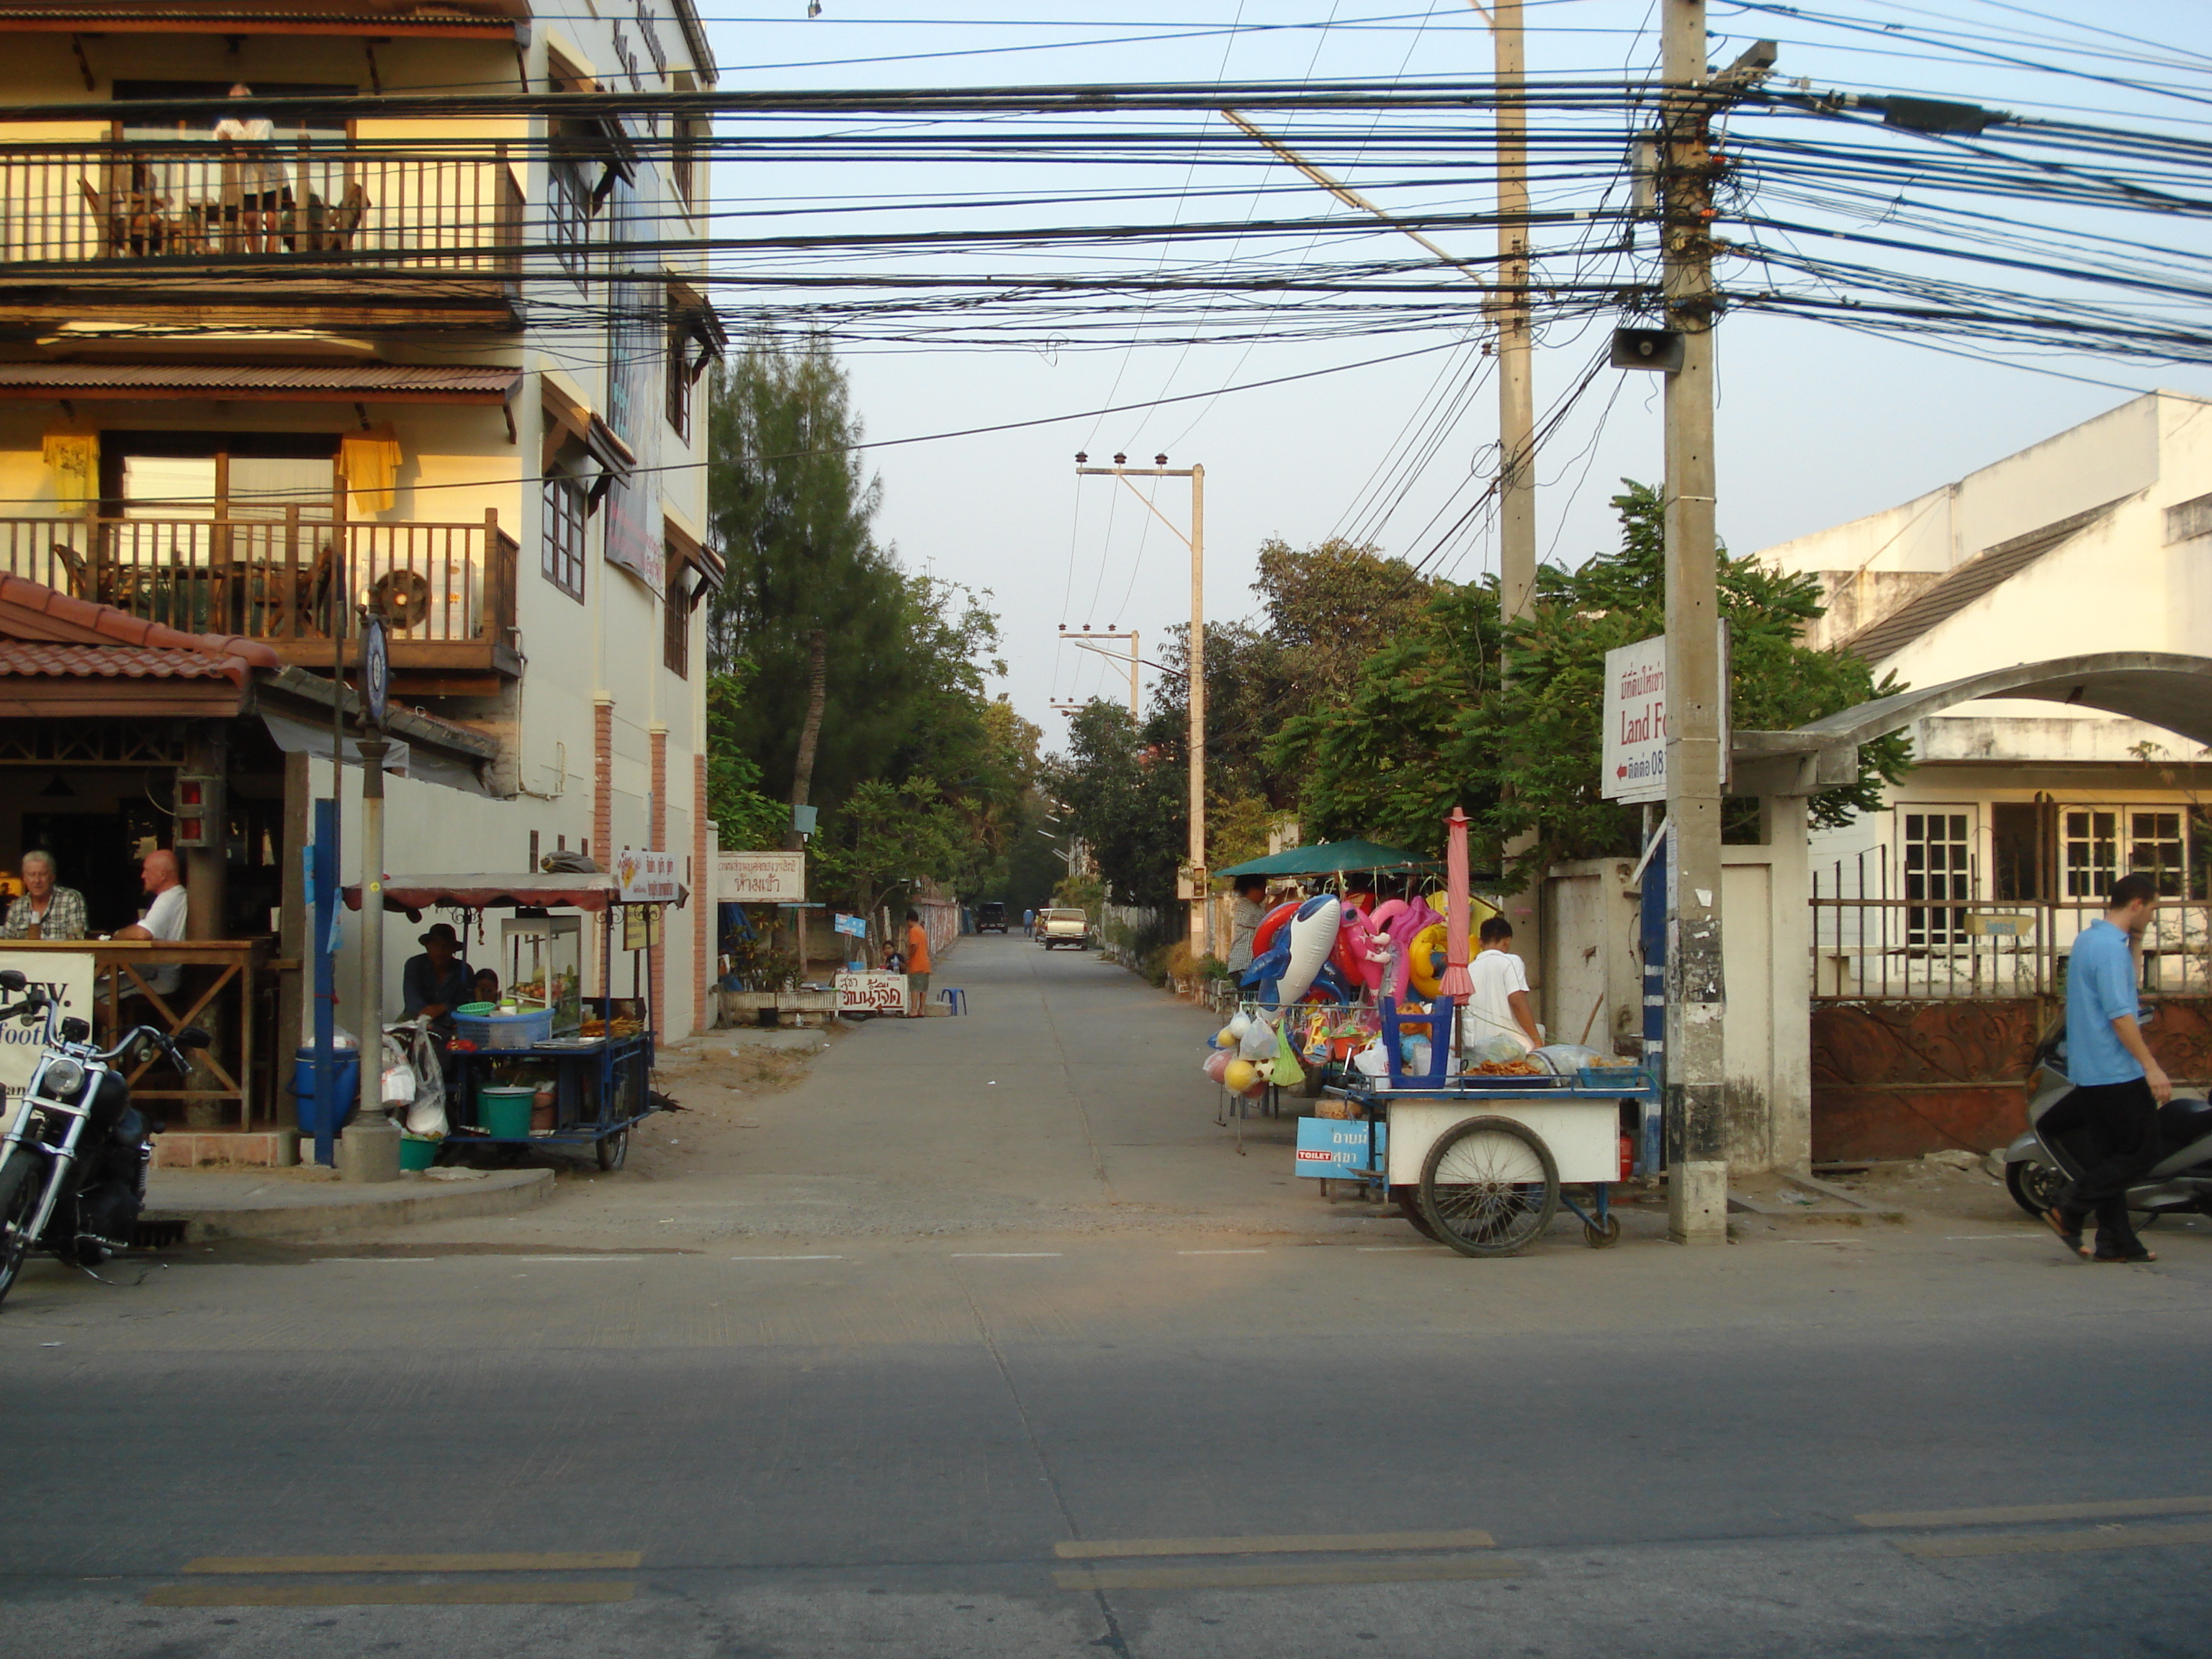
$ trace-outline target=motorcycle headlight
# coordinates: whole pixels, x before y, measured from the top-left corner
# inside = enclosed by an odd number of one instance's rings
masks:
[[[82,1088],[85,1080],[85,1073],[82,1065],[72,1058],[60,1057],[49,1060],[40,1076],[36,1093],[47,1098],[60,1102],[70,1102]]]

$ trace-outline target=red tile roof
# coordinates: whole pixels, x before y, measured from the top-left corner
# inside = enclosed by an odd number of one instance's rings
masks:
[[[216,659],[227,665],[220,671],[240,684],[251,669],[281,669],[283,662],[275,649],[265,643],[240,637],[191,634],[137,617],[116,607],[82,599],[20,577],[0,574],[0,640],[50,641],[104,649],[123,645],[153,653],[179,653]],[[147,672],[125,669],[100,672]]]
[[[0,638],[0,676],[155,678],[222,678],[242,685],[247,675],[247,665],[236,658],[176,648],[73,644]]]

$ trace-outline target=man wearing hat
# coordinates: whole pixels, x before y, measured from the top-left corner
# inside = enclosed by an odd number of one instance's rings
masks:
[[[407,960],[403,973],[404,1019],[428,1015],[442,1025],[449,1024],[452,1009],[473,999],[474,971],[459,954],[461,943],[451,924],[437,922],[419,937],[425,951]]]

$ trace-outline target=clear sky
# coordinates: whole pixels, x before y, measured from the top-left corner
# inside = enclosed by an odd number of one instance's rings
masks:
[[[880,530],[908,565],[994,592],[1012,672],[998,685],[1056,742],[1052,699],[1127,693],[1111,665],[1059,644],[1058,624],[1138,627],[1149,637],[1188,616],[1188,569],[1182,545],[1111,481],[1075,479],[1075,451],[1206,467],[1206,615],[1216,621],[1249,614],[1254,553],[1266,538],[1304,545],[1350,529],[1464,580],[1495,567],[1495,542],[1480,520],[1456,538],[1443,534],[1494,466],[1495,396],[1486,383],[1411,466],[1400,435],[1432,392],[1458,389],[1474,358],[1465,349],[1103,417],[1085,412],[1308,373],[1454,342],[1449,329],[1355,338],[1182,346],[1139,319],[1105,349],[858,344],[846,356],[870,438],[901,439],[1069,413],[1081,419],[872,451],[885,488]],[[1491,43],[1466,0],[829,0],[810,21],[805,0],[702,0],[728,89],[1487,75]],[[1734,550],[1753,550],[1903,501],[2158,385],[2212,396],[2205,370],[2058,355],[1996,364],[1812,323],[1739,314],[1720,329],[1719,527]],[[1864,26],[1854,31],[1716,3],[1711,57],[1725,63],[1757,35],[1780,40],[1779,76],[2212,137],[2212,6],[2112,0],[2094,9],[2095,35],[2056,3],[1831,1],[1805,9]],[[1041,163],[1018,174],[1022,187],[1158,190],[1183,180],[1184,197],[1118,208],[1034,208],[998,218],[931,195],[1008,189],[1015,170],[947,162],[884,167],[764,164],[723,157],[714,186],[721,205],[808,204],[805,228],[888,228],[880,198],[894,192],[925,202],[902,225],[1235,218],[1259,199],[1206,196],[1206,168]],[[1540,548],[1571,562],[1614,540],[1608,498],[1623,476],[1656,482],[1662,471],[1659,377],[1607,373],[1565,422],[1540,460]],[[1639,0],[1553,0],[1528,9],[1531,73],[1648,76],[1657,60],[1652,7]],[[1594,319],[1548,330],[1536,359],[1540,410],[1576,382],[1610,324]],[[1348,170],[1385,207],[1414,199],[1389,164]],[[1319,191],[1268,198],[1263,213],[1336,211]],[[1080,258],[1145,270],[1162,256],[1143,247]],[[1437,232],[1452,252],[1488,252],[1491,231]],[[1180,521],[1188,499],[1177,481],[1158,499]],[[1884,19],[1942,38],[1883,38]],[[1386,234],[1378,258],[1413,252]],[[1296,119],[1267,124],[1295,145]],[[1487,187],[1454,198],[1486,208]],[[2202,326],[2200,303],[2172,313]]]

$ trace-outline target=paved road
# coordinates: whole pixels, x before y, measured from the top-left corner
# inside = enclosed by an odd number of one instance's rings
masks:
[[[2212,1353],[2212,1231],[2163,1229],[2154,1269],[2075,1266],[2023,1224],[1794,1234],[1693,1253],[1638,1237],[1599,1255],[1561,1235],[1519,1261],[1474,1263],[1422,1246],[1400,1226],[1202,1228],[1090,1224],[1115,1177],[1118,1133],[1154,1109],[1079,1085],[1079,1041],[1056,1080],[1019,1031],[1041,1101],[1066,1094],[1035,1157],[1063,1170],[1020,1231],[996,1205],[969,1231],[954,1186],[923,1180],[943,1232],[688,1231],[674,1247],[558,1249],[496,1230],[398,1255],[349,1248],[194,1253],[125,1290],[38,1269],[0,1316],[14,1535],[0,1567],[0,1654],[131,1655],[994,1656],[1684,1655],[2195,1654],[2212,1610],[2212,1449],[2202,1386]],[[1165,1069],[1192,1018],[1090,963],[993,943],[954,957],[977,1000],[1031,979],[1151,1032]],[[839,1111],[820,1089],[843,1067],[865,1089],[880,1043],[957,1042],[984,1072],[1012,1060],[981,1006],[973,1019],[861,1034],[791,1101]],[[1132,1146],[1139,1192],[1173,1189],[1157,1152],[1180,1118]]]

